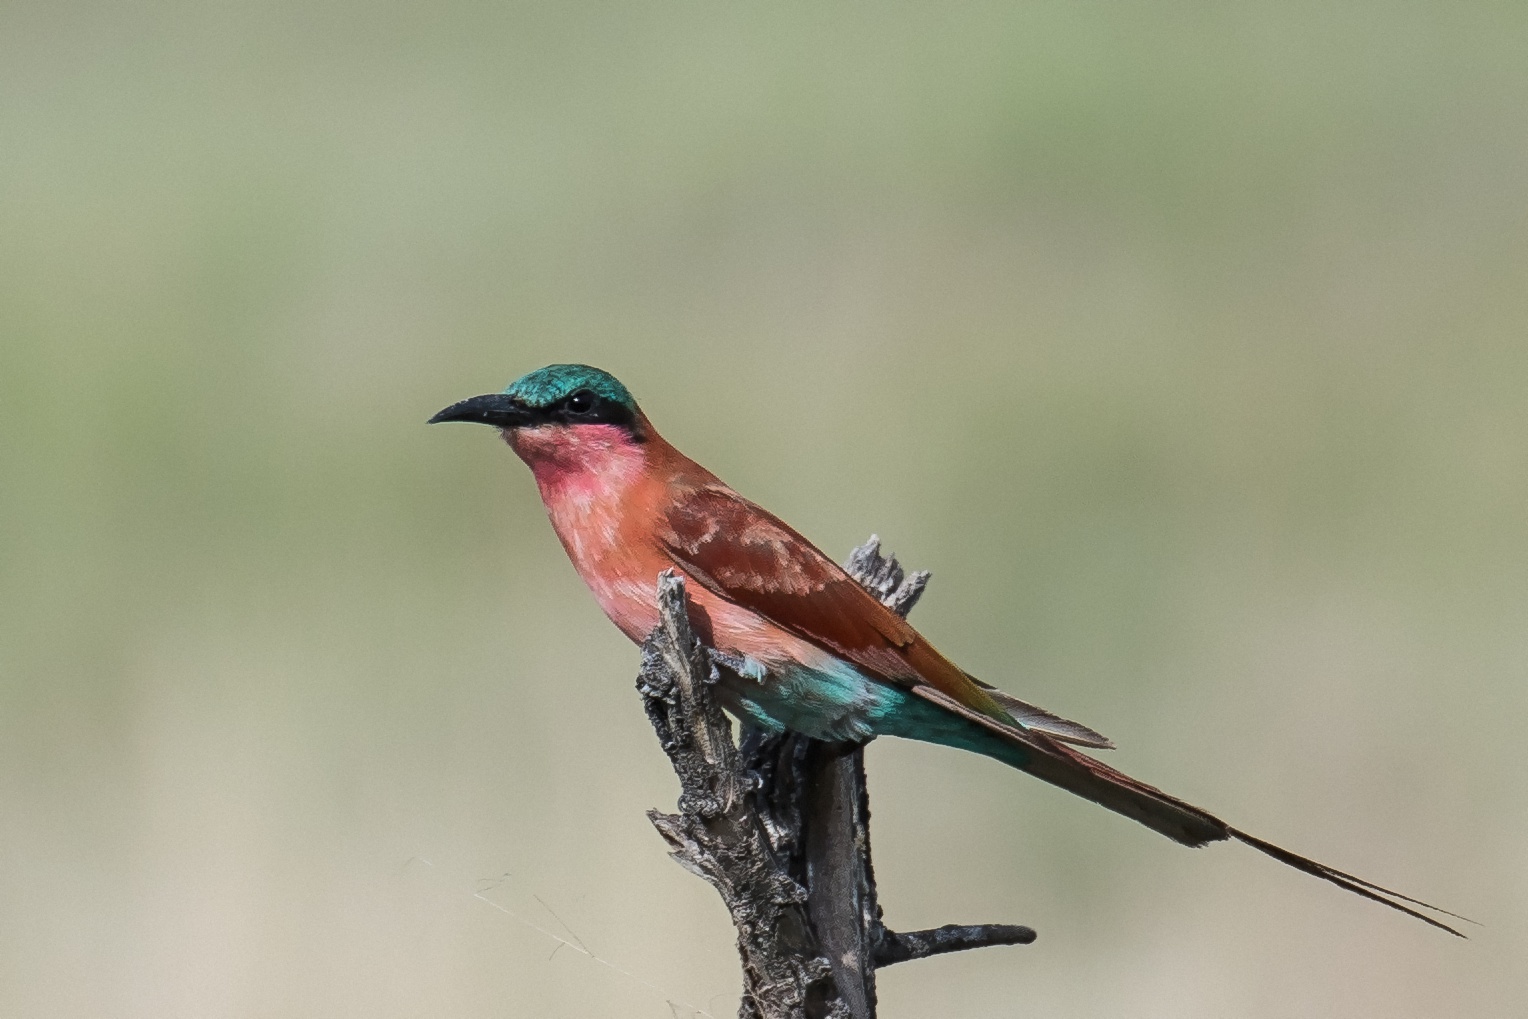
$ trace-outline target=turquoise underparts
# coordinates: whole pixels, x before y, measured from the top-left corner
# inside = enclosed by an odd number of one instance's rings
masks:
[[[721,666],[719,690],[724,707],[738,718],[770,733],[791,730],[819,740],[865,742],[877,736],[896,736],[972,751],[1021,769],[1027,763],[1024,751],[980,726],[891,684],[866,676],[853,665],[834,659],[828,667],[810,668],[792,662],[770,668],[751,658],[712,652]]]

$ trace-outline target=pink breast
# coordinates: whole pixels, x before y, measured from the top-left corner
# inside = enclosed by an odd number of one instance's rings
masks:
[[[784,630],[754,612],[713,594],[692,578],[685,575],[687,592],[695,611],[691,615],[698,637],[720,650],[749,657],[769,666],[786,662],[815,665],[827,662],[828,653]],[[659,622],[656,599],[657,579],[662,570],[677,567],[662,553],[649,556],[613,556],[605,561],[618,569],[581,574],[608,618],[632,641],[641,643]]]

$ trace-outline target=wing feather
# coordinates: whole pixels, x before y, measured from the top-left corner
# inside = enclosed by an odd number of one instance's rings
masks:
[[[810,541],[770,513],[720,484],[698,487],[674,503],[666,514],[659,538],[675,563],[705,588],[764,617],[779,626],[855,664],[879,678],[906,686],[929,684],[968,709],[1007,721],[1013,721],[995,699],[929,645],[906,621],[880,603]]]

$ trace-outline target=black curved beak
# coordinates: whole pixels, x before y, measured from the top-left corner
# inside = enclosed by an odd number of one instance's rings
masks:
[[[447,407],[429,419],[428,424],[456,421],[486,424],[502,428],[511,428],[529,424],[532,418],[531,412],[524,404],[507,394],[498,393],[472,397]]]

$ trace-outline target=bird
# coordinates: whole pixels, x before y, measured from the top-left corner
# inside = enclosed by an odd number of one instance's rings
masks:
[[[743,724],[771,733],[791,731],[816,740],[862,742],[884,735],[918,740],[982,754],[1125,816],[1187,847],[1236,840],[1292,867],[1463,938],[1461,931],[1423,910],[1470,922],[1467,918],[1302,856],[1232,826],[1213,814],[1110,767],[1084,750],[1110,750],[1114,744],[1091,728],[1033,706],[966,673],[811,542],[770,512],[742,496],[660,436],[625,385],[608,372],[583,364],[553,364],[525,374],[500,392],[471,397],[437,412],[428,423],[467,422],[491,425],[530,469],[556,536],[603,612],[627,637],[640,645],[659,623],[656,581],[667,570],[685,578],[693,632],[725,667],[717,689],[723,706]]]

